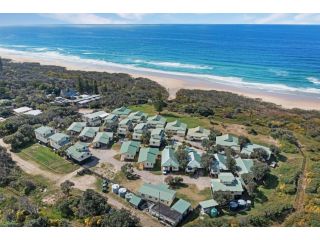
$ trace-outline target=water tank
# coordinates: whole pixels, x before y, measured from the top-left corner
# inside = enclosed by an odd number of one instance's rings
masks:
[[[239,208],[243,209],[246,208],[247,204],[247,202],[245,200],[241,199],[240,199],[237,201]]]
[[[229,203],[229,207],[231,211],[233,211],[237,210],[238,206],[238,203],[236,201],[232,201]]]
[[[248,200],[246,201],[247,207],[251,207],[252,203],[251,200]]]
[[[132,197],[133,194],[128,192],[128,193],[125,194],[125,199],[128,201],[130,201]]]
[[[127,194],[127,189],[125,188],[120,188],[118,191],[118,195],[123,198],[125,198],[126,192]]]
[[[217,217],[219,213],[217,209],[216,208],[212,208],[210,211],[210,217],[215,218],[213,217]]]
[[[119,188],[121,187],[117,184],[113,184],[112,187],[112,192],[116,194],[118,194]]]

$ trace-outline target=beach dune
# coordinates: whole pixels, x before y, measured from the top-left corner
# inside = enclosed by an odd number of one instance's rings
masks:
[[[267,84],[258,86],[256,85],[243,85],[235,84],[231,81],[223,81],[220,79],[212,77],[201,77],[190,74],[184,74],[156,71],[149,69],[130,68],[119,64],[108,63],[100,61],[80,59],[81,58],[64,57],[60,55],[48,57],[37,53],[31,54],[21,51],[21,52],[8,49],[0,48],[0,56],[16,62],[37,62],[44,65],[53,65],[65,67],[70,70],[94,71],[115,73],[118,72],[130,74],[134,77],[141,77],[148,78],[159,83],[167,89],[170,94],[170,99],[175,98],[176,92],[180,89],[190,89],[215,90],[231,92],[253,98],[257,98],[280,105],[285,108],[295,108],[320,110],[320,95],[316,93],[304,93],[296,91],[282,89],[279,85],[279,90],[269,89]]]

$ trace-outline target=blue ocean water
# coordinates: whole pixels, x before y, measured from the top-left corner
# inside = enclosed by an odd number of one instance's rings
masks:
[[[76,26],[15,27],[0,27],[0,48],[37,53],[47,57],[56,56],[72,57],[79,60],[97,60],[109,63],[116,63],[132,68],[152,69],[152,71],[171,72],[181,74],[212,77],[212,79],[228,80],[232,79],[232,83],[250,83],[252,87],[267,84],[275,89],[279,88],[291,90],[299,89],[299,91],[320,94],[320,26],[264,25],[110,25],[104,26],[82,25]]]

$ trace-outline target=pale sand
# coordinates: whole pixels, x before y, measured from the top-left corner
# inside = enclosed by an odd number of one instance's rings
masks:
[[[236,86],[231,83],[215,82],[200,78],[189,76],[180,76],[169,73],[155,72],[128,68],[115,64],[111,65],[101,64],[98,62],[83,62],[70,59],[72,58],[52,57],[48,58],[44,57],[40,57],[35,54],[18,54],[15,52],[0,49],[0,57],[11,59],[16,62],[38,62],[44,65],[53,65],[65,67],[70,70],[94,71],[115,73],[116,72],[120,72],[129,74],[134,77],[141,77],[148,78],[159,83],[169,91],[171,99],[175,97],[176,92],[180,89],[190,89],[215,90],[231,92],[252,98],[257,98],[280,105],[285,108],[295,108],[320,110],[320,98],[319,94],[292,92],[269,92],[264,89],[258,89],[247,87],[242,87]]]

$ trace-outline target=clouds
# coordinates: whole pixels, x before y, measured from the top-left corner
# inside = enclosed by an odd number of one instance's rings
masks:
[[[28,25],[51,24],[320,24],[320,14],[314,13],[272,13],[268,14],[250,13],[223,13],[219,14],[215,13],[198,14],[192,13],[171,14],[167,13],[116,13],[96,14],[90,13],[82,14],[78,13],[60,14],[48,13],[50,14],[0,14],[0,25]]]

